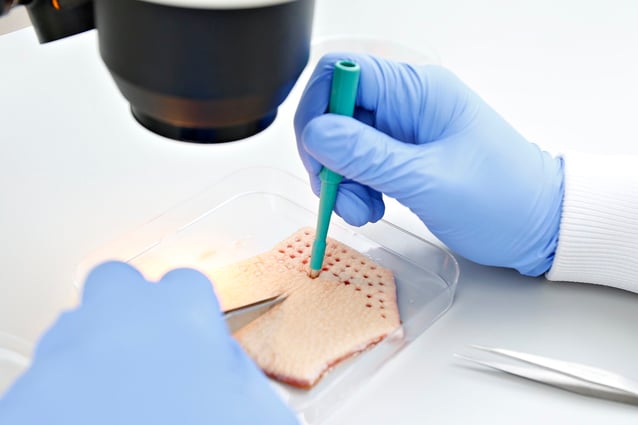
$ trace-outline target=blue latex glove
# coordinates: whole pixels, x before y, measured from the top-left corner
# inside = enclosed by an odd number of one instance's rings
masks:
[[[450,72],[438,66],[415,67],[357,54],[332,54],[322,58],[310,79],[300,102],[295,118],[295,127],[299,153],[310,176],[312,188],[318,195],[320,184],[318,176],[322,164],[345,177],[337,197],[335,211],[350,224],[359,225],[379,220],[385,214],[382,193],[394,198],[412,210],[441,241],[458,254],[481,264],[512,267],[527,275],[540,275],[550,268],[556,247],[563,195],[563,163],[527,141],[479,97]],[[361,66],[361,76],[355,111],[355,119],[326,113],[333,65],[339,59],[354,60]]]
[[[151,424],[155,425],[198,424],[296,424],[294,415],[274,392],[268,380],[239,347],[229,334],[210,283],[203,275],[193,270],[183,269],[170,272],[158,283],[147,282],[138,271],[122,263],[112,262],[97,267],[87,278],[81,304],[78,308],[62,315],[57,322],[44,336],[37,347],[32,365],[16,382],[0,402],[0,423],[13,425],[50,424],[79,425]]]

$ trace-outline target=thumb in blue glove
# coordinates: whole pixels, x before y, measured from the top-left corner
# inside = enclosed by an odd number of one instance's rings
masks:
[[[0,424],[95,424],[249,424],[296,424],[294,415],[274,392],[267,379],[230,336],[209,280],[195,270],[183,269],[170,272],[157,283],[147,282],[138,271],[123,263],[112,262],[97,267],[87,278],[81,304],[77,309],[63,314],[57,322],[43,337],[37,347],[32,365],[14,384],[0,401]]]
[[[345,177],[338,194],[335,209],[348,223],[359,225],[379,220],[384,214],[383,194],[395,198],[414,212],[437,238],[461,256],[482,264],[515,268],[525,275],[539,275],[550,269],[556,249],[563,194],[563,163],[527,141],[479,97],[450,72],[439,66],[416,67],[359,54],[333,54],[325,57],[319,62],[302,96],[295,118],[295,128],[300,156],[309,173],[313,189],[317,194],[320,186],[318,174],[323,165]],[[333,64],[340,59],[354,60],[362,67],[354,118],[326,114]]]

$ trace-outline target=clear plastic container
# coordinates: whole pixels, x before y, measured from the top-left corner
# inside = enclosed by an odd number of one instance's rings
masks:
[[[0,398],[11,384],[28,366],[30,362],[30,356],[32,348],[30,344],[19,338],[4,332],[0,332]]]
[[[250,168],[229,176],[194,198],[179,205],[148,223],[137,231],[118,240],[86,259],[80,267],[78,283],[82,282],[90,268],[106,259],[119,259],[137,266],[149,279],[155,279],[171,268],[185,266],[206,268],[232,263],[271,249],[278,242],[304,226],[315,226],[318,201],[307,183],[285,172],[268,168]],[[371,349],[336,366],[312,390],[301,390],[273,382],[282,396],[307,424],[320,424],[399,351],[424,332],[451,306],[459,272],[457,261],[447,252],[387,222],[382,221],[358,228],[350,226],[334,215],[331,223],[329,235],[359,251],[383,266],[392,270],[395,274],[402,327]]]

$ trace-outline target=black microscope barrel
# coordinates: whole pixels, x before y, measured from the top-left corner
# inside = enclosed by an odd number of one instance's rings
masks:
[[[216,9],[179,7],[139,0],[94,0],[101,56],[120,90],[130,103],[133,114],[140,123],[155,132],[173,139],[207,143],[222,142],[245,138],[265,129],[275,118],[279,104],[285,99],[308,61],[314,0],[296,0],[249,8]]]
[[[95,28],[94,21],[93,0],[32,0],[26,4],[30,19],[40,42],[44,43],[56,40]]]

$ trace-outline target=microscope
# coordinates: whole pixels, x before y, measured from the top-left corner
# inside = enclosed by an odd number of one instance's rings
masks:
[[[314,0],[0,0],[0,16],[18,5],[25,5],[40,42],[46,43],[96,28],[101,57],[120,91],[129,102],[133,117],[145,128],[171,139],[202,143],[215,143],[239,140],[256,134],[268,127],[276,117],[278,107],[289,93],[308,61],[314,5]]]

